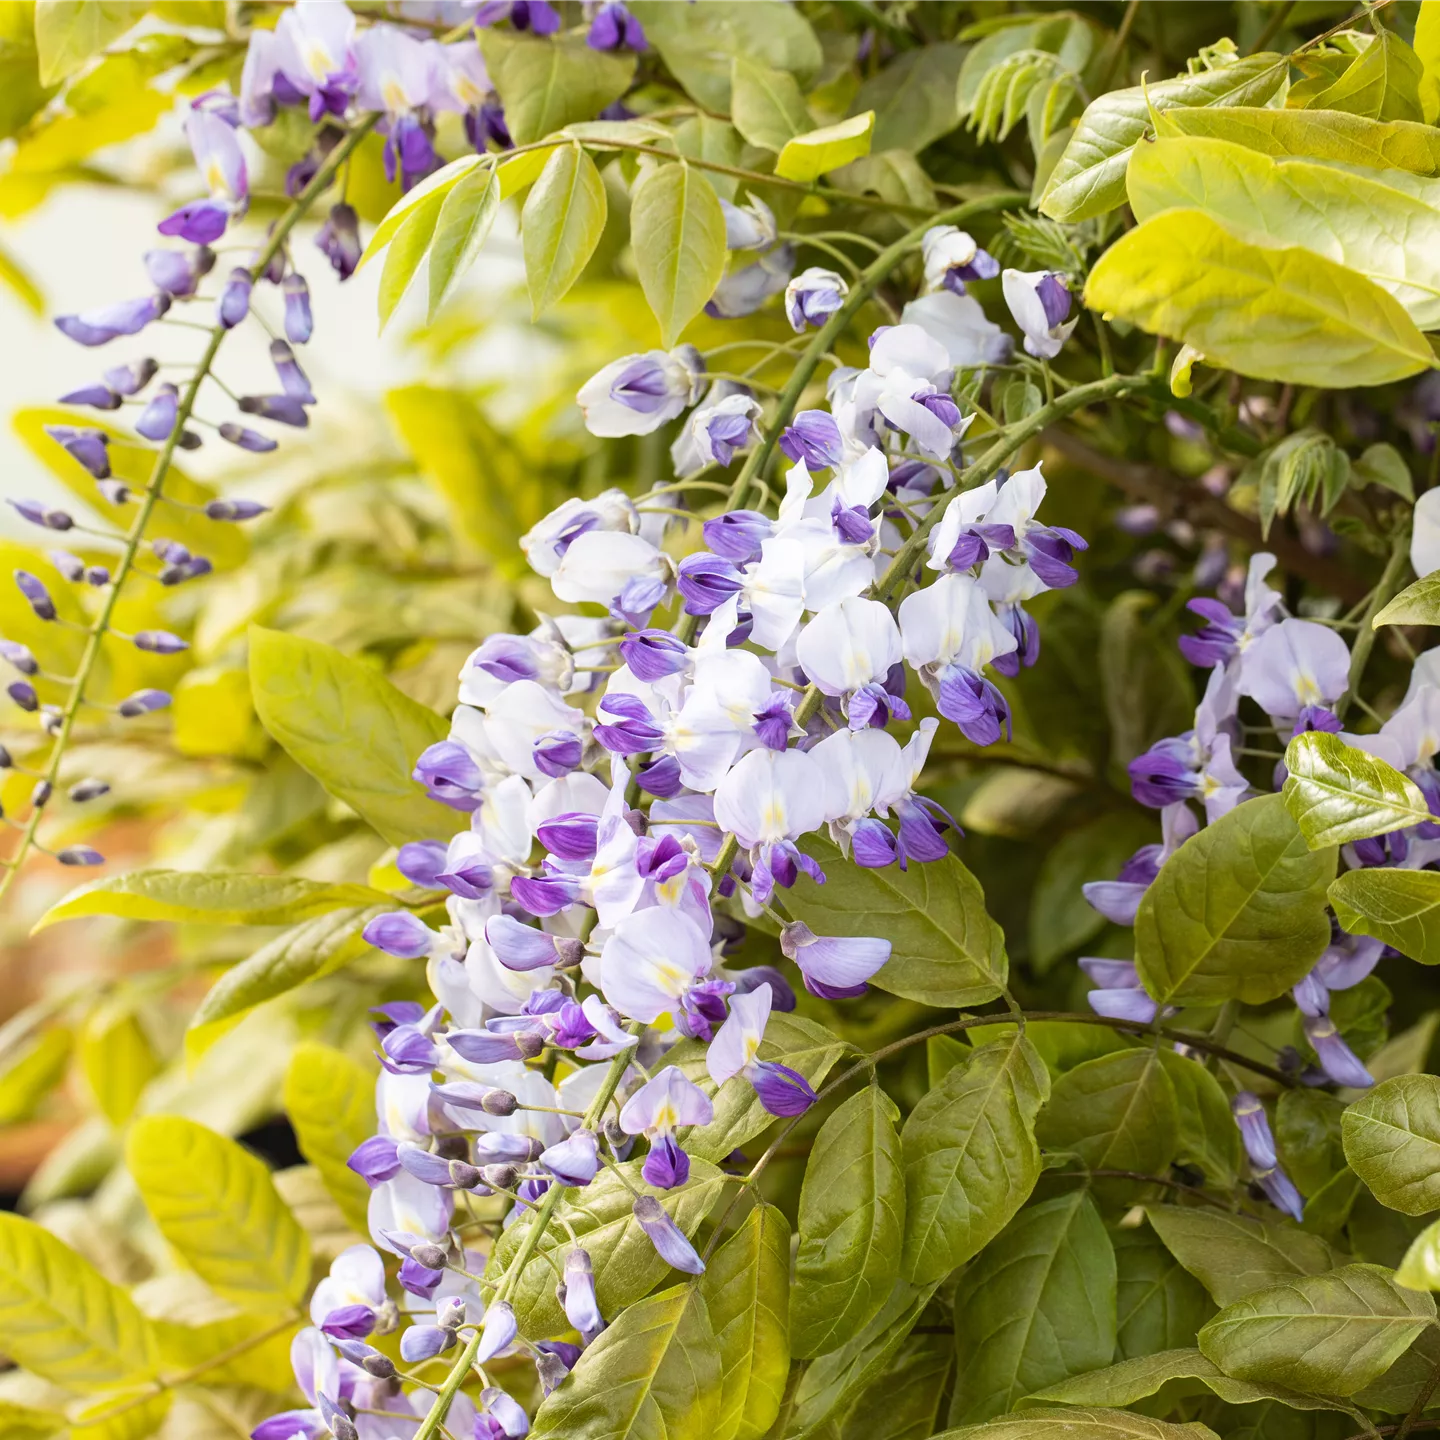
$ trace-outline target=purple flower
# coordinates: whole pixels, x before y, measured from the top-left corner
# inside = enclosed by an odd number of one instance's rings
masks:
[[[1232,1110],[1250,1163],[1256,1170],[1267,1170],[1276,1167],[1278,1159],[1274,1138],[1263,1107],[1258,1097],[1247,1091],[1238,1092],[1232,1101]]]
[[[529,30],[540,37],[557,33],[561,24],[559,13],[545,0],[487,0],[476,11],[475,24],[487,27],[507,18],[515,30],[523,32]]]
[[[363,253],[359,233],[358,216],[354,208],[345,203],[338,203],[332,207],[315,243],[329,261],[341,281],[347,280],[354,272]]]
[[[22,517],[31,523],[50,530],[63,532],[73,528],[74,520],[67,512],[49,507],[39,501],[31,500],[12,500],[6,500]]]
[[[282,291],[284,299],[284,325],[287,338],[292,344],[303,344],[308,342],[313,332],[313,321],[308,287],[302,275],[292,272],[282,282]]]
[[[477,1364],[486,1364],[512,1343],[519,1331],[512,1307],[504,1301],[489,1305],[486,1311],[482,1328],[482,1339],[475,1358]]]
[[[120,336],[135,334],[166,313],[172,302],[168,294],[152,294],[73,315],[58,316],[53,323],[69,338],[88,347],[102,345]]]
[[[555,965],[558,959],[556,938],[509,915],[499,914],[487,918],[484,929],[485,939],[505,968],[523,972]]]
[[[787,318],[793,330],[799,334],[809,327],[819,328],[840,309],[849,290],[848,284],[837,274],[819,267],[811,267],[790,281],[785,290],[785,306]]]
[[[92,384],[67,393],[60,397],[60,403],[87,406],[98,409],[111,411],[121,408],[122,396],[105,384]]]
[[[941,714],[954,721],[973,744],[986,746],[998,742],[1003,728],[1008,741],[1011,733],[1011,721],[1008,702],[994,684],[976,671],[952,664],[941,670],[937,676],[939,683],[938,708]]]
[[[557,871],[546,869],[541,875],[532,877],[516,876],[509,882],[512,899],[529,913],[537,917],[547,917],[557,914],[575,902],[579,898],[580,882],[576,877]]]
[[[346,1161],[347,1167],[363,1178],[372,1189],[395,1176],[402,1169],[397,1153],[397,1143],[392,1137],[385,1135],[376,1135],[362,1142]]]
[[[612,0],[600,6],[593,19],[587,37],[587,44],[593,49],[605,51],[620,49],[642,52],[648,48],[645,32],[639,21],[617,0]]]
[[[137,432],[146,438],[157,442],[168,438],[175,426],[178,414],[179,397],[177,387],[167,383],[158,387],[142,412],[135,426]]]
[[[231,271],[217,303],[217,320],[226,329],[231,329],[240,324],[248,315],[253,282],[249,270],[242,267],[234,267]]]
[[[781,935],[781,950],[800,967],[808,988],[823,987],[823,993],[839,993],[851,995],[863,993],[867,982],[889,959],[892,947],[888,940],[863,937],[819,937],[802,923],[794,923],[785,927]]]
[[[1057,355],[1078,321],[1067,321],[1072,305],[1072,298],[1064,277],[1054,272],[1024,272],[1008,268],[1002,275],[1002,288],[1005,301],[1022,332],[1026,353],[1048,361]]]
[[[791,460],[805,463],[811,470],[839,467],[844,457],[844,442],[838,424],[828,412],[823,410],[805,410],[796,415],[793,424],[783,431],[779,441],[780,448]]]
[[[460,744],[449,740],[433,743],[419,757],[411,777],[425,786],[429,797],[459,811],[470,812],[479,807],[479,795],[484,785],[483,776],[467,750]]]
[[[1368,1088],[1376,1082],[1359,1059],[1340,1036],[1334,1022],[1326,1015],[1307,1015],[1304,1019],[1303,1028],[1326,1075],[1337,1084],[1353,1088]]]
[[[108,450],[109,436],[98,429],[57,425],[45,425],[44,432],[60,445],[97,480],[107,480],[111,472]]]
[[[537,837],[549,852],[563,860],[589,860],[596,854],[597,816],[578,812],[565,812],[540,823],[537,829]]]
[[[231,422],[224,422],[218,428],[218,432],[222,439],[252,453],[267,453],[278,448],[278,442],[258,432]]]
[[[237,403],[242,412],[297,428],[308,428],[309,418],[302,402],[293,396],[283,395],[242,396]]]
[[[774,532],[774,522],[758,512],[746,510],[734,510],[705,521],[702,528],[705,543],[714,554],[735,565],[744,565],[760,558],[762,542]]]
[[[578,1129],[564,1140],[546,1149],[539,1157],[539,1161],[560,1183],[574,1186],[586,1186],[593,1180],[598,1170],[599,1162],[596,1137],[590,1130]]]
[[[106,369],[103,373],[103,379],[110,389],[122,396],[131,396],[144,389],[159,371],[158,362],[152,358],[145,358],[137,361]]]
[[[23,675],[33,676],[39,673],[39,665],[29,648],[17,642],[0,639],[0,658],[3,658]]]
[[[192,251],[181,251],[166,249],[153,249],[145,253],[144,262],[149,279],[160,290],[173,297],[187,297],[194,294],[201,278],[210,272],[216,261],[216,253],[203,245]]]
[[[690,663],[688,646],[664,630],[643,629],[624,636],[619,647],[622,659],[639,680],[650,683],[685,670]]]
[[[402,875],[416,885],[428,889],[441,888],[438,878],[446,863],[446,846],[440,841],[416,841],[401,846],[396,857],[396,865]]]
[[[376,917],[368,922],[361,933],[367,943],[398,958],[413,959],[428,956],[437,935],[411,912],[401,911]]]
[[[704,1273],[705,1266],[697,1252],[656,1199],[649,1196],[642,1196],[633,1203],[633,1213],[661,1258],[673,1267],[687,1273],[697,1275]]]
[[[169,693],[158,689],[147,688],[135,692],[121,701],[116,707],[116,712],[123,718],[133,718],[167,708],[171,704],[172,698]]]
[[[284,340],[276,339],[271,342],[270,355],[284,394],[298,400],[305,405],[315,404],[315,397],[307,377],[295,357],[290,345]]]
[[[1255,1178],[1271,1202],[1298,1222],[1303,1219],[1304,1202],[1296,1187],[1282,1169],[1276,1167],[1270,1170],[1256,1173]]]
[[[611,693],[602,698],[597,707],[599,714],[615,717],[614,722],[596,725],[593,732],[597,741],[614,754],[625,756],[648,752],[657,748],[665,740],[665,732],[639,697],[620,693]]]
[[[684,558],[677,568],[677,587],[685,602],[685,613],[695,615],[708,615],[742,589],[743,581],[740,573],[731,562],[714,555],[699,553]]]

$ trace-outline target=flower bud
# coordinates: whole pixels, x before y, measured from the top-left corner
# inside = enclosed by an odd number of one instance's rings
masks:
[[[373,1378],[387,1380],[394,1378],[398,1373],[394,1364],[387,1356],[362,1341],[341,1339],[334,1342],[336,1348],[344,1358],[362,1369]]]
[[[105,384],[91,384],[77,389],[59,397],[60,403],[87,407],[110,411],[120,408],[122,401],[122,395]]]
[[[334,1440],[359,1440],[359,1433],[354,1421],[327,1396],[321,1391],[317,1397],[318,1404],[322,1417]]]
[[[436,1321],[440,1327],[452,1330],[456,1329],[466,1321],[466,1302],[462,1296],[450,1296],[439,1300],[436,1309]]]
[[[46,557],[67,581],[77,583],[83,581],[85,570],[84,562],[77,556],[70,552],[61,550],[46,551]]]
[[[124,700],[116,707],[118,714],[125,718],[132,718],[166,708],[171,704],[171,696],[165,691],[151,688],[139,690]]]
[[[69,799],[75,803],[83,803],[100,797],[107,793],[110,788],[107,782],[94,778],[89,778],[72,785],[68,792]]]
[[[39,709],[39,699],[34,687],[26,680],[17,680],[10,683],[7,687],[7,693],[17,706],[26,712],[33,713]]]
[[[135,426],[137,432],[145,438],[158,442],[167,439],[174,430],[178,414],[179,396],[176,385],[165,383],[158,388],[142,412]]]
[[[218,499],[207,503],[203,511],[209,519],[220,521],[238,522],[251,519],[268,512],[269,507],[252,500],[242,499]]]
[[[94,588],[102,588],[110,583],[111,577],[109,569],[102,565],[90,565],[85,568],[84,575],[85,583]]]
[[[66,531],[72,528],[74,524],[73,517],[64,511],[46,506],[40,501],[26,499],[12,500],[7,501],[24,519],[33,524],[55,531]]]
[[[81,845],[74,845],[63,848],[55,855],[61,865],[72,866],[97,866],[106,863],[103,855],[89,846]]]
[[[106,369],[103,373],[103,379],[110,389],[122,396],[131,396],[145,388],[158,372],[159,364],[155,359],[147,357],[139,360]]]
[[[231,422],[220,424],[218,432],[222,439],[252,453],[267,453],[278,448],[278,442],[258,432]]]
[[[512,1343],[519,1331],[512,1307],[506,1302],[493,1303],[486,1311],[482,1328],[482,1338],[475,1359],[476,1363],[482,1365],[487,1363]]]
[[[189,649],[189,643],[169,632],[161,630],[149,630],[136,633],[132,638],[135,645],[140,650],[163,655],[175,654]]]
[[[0,639],[0,657],[7,661],[17,670],[24,675],[31,676],[38,674],[39,670],[38,663],[29,648],[17,642]]]
[[[33,788],[31,795],[31,804],[36,809],[43,808],[53,796],[53,787],[50,781],[41,779]]]
[[[128,503],[133,497],[133,493],[130,487],[122,481],[108,478],[99,480],[97,487],[106,501],[114,505],[122,505]]]
[[[519,1176],[519,1168],[511,1164],[488,1165],[479,1172],[484,1183],[494,1189],[501,1190],[508,1190],[513,1188]]]
[[[236,404],[243,413],[257,415],[265,419],[299,428],[308,428],[309,418],[303,404],[295,397],[283,395],[242,396]]]
[[[224,329],[232,329],[245,319],[249,311],[252,286],[252,279],[249,271],[242,267],[234,267],[231,271],[217,303],[217,320]]]
[[[282,291],[284,298],[284,322],[286,337],[292,344],[303,344],[309,341],[313,332],[313,320],[308,287],[302,275],[293,272],[282,281]]]
[[[29,572],[17,569],[14,573],[15,582],[38,618],[44,621],[54,621],[57,616],[56,609],[47,589],[39,579]]]
[[[295,357],[290,345],[283,340],[277,339],[270,344],[270,355],[284,394],[306,405],[314,404],[316,399],[307,377]]]

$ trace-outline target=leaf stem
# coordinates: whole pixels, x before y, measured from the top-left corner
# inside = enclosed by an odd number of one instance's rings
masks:
[[[1373,620],[1400,589],[1409,556],[1410,528],[1408,523],[1400,526],[1393,538],[1390,553],[1380,579],[1371,595],[1360,621],[1360,627],[1352,651],[1346,692],[1335,706],[1335,715],[1342,720],[1352,701],[1357,700],[1359,687],[1376,638]]]
[[[133,571],[145,531],[159,501],[182,434],[196,404],[201,385],[209,373],[228,330],[219,324],[209,328],[209,340],[183,393],[172,430],[158,454],[99,612],[91,627],[43,776],[54,787],[81,707],[86,701],[85,691],[98,662],[105,634],[111,629],[125,580]],[[363,118],[331,153],[326,162],[277,223],[249,271],[255,284],[319,195],[329,186],[336,172],[378,120],[378,114]],[[35,807],[29,815],[18,846],[0,882],[0,901],[4,898],[31,850],[37,847],[36,836],[44,810]]]

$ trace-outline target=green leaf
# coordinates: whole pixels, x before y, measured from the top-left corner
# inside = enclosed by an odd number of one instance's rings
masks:
[[[713,1427],[714,1440],[760,1440],[769,1430],[779,1412],[789,1371],[790,1233],[786,1219],[776,1207],[761,1203],[750,1212],[735,1234],[715,1253],[698,1285],[711,1322],[721,1361],[721,1380]]]
[[[810,130],[812,122],[799,86],[791,73],[766,66],[741,52],[733,60],[731,111],[734,126],[748,142],[778,153],[791,138]]]
[[[875,120],[874,111],[867,112],[797,136],[785,144],[776,163],[775,172],[782,177],[803,183],[812,183],[822,176],[869,155]]]
[[[956,128],[961,118],[955,102],[956,84],[965,53],[960,46],[943,41],[901,51],[884,68],[864,81],[851,105],[851,113],[876,112],[872,149],[877,154],[896,149],[916,153]]]
[[[1075,1153],[1089,1169],[1118,1169],[1163,1175],[1177,1150],[1179,1119],[1174,1088],[1156,1050],[1146,1048],[1121,1051],[1082,1063],[1057,1079],[1036,1124],[1036,1137],[1046,1150]]]
[[[440,188],[428,193],[421,202],[408,212],[389,246],[378,290],[379,330],[383,331],[414,277],[434,237],[440,214],[449,192]]]
[[[0,1126],[11,1126],[32,1118],[41,1101],[57,1087],[65,1075],[74,1046],[74,1036],[67,1027],[53,1026],[27,1038],[16,1035],[6,1047],[7,1054],[0,1070]]]
[[[1116,1230],[1112,1235],[1117,1268],[1117,1358],[1122,1360],[1192,1344],[1195,1333],[1217,1309],[1202,1284],[1179,1264],[1149,1226]]]
[[[385,397],[385,406],[402,442],[426,478],[444,500],[455,535],[484,556],[505,577],[528,573],[518,539],[546,514],[553,497],[511,440],[496,430],[471,395],[459,390],[417,383],[389,391]]]
[[[1088,1060],[1135,1047],[1133,1039],[1101,1026],[1078,1022],[1033,1020],[1027,1023],[1025,1033],[1053,1077],[1061,1074]],[[964,1033],[974,1045],[979,1046],[1015,1033],[1015,1021],[999,1020],[990,1024],[973,1026]]]
[[[77,1042],[77,1058],[99,1110],[118,1130],[130,1119],[146,1087],[161,1069],[161,1061],[143,1024],[130,1003],[122,1000],[103,1003],[87,1017]]]
[[[1440,1209],[1440,1078],[1429,1075],[1406,1075],[1382,1082],[1348,1107],[1340,1119],[1346,1159],[1377,1199],[1387,1207],[1415,1217]]]
[[[1151,592],[1131,590],[1122,593],[1107,607],[1101,624],[1098,666],[1111,741],[1110,766],[1112,775],[1128,789],[1127,765],[1159,739],[1183,731],[1193,723],[1193,688],[1190,669],[1178,650],[1175,633],[1155,621],[1157,598]]]
[[[46,1440],[65,1428],[67,1423],[64,1415],[5,1400],[0,1400],[0,1431],[10,1440]]]
[[[1404,1287],[1419,1290],[1440,1290],[1440,1220],[1430,1225],[1412,1242],[1395,1274],[1396,1283]]]
[[[639,1300],[669,1275],[670,1269],[633,1218],[634,1194],[613,1171],[605,1170],[587,1187],[571,1192],[556,1212],[591,1256],[600,1308],[608,1317]],[[510,1295],[521,1333],[531,1340],[562,1335],[570,1328],[555,1295],[555,1270],[573,1244],[569,1232],[558,1220],[544,1232],[526,1266],[511,1286]],[[637,1191],[656,1197],[687,1237],[693,1235],[726,1182],[718,1168],[694,1155],[688,1184],[672,1191],[657,1190],[641,1181],[639,1160],[625,1163],[625,1174]],[[498,1276],[514,1261],[532,1219],[528,1217],[509,1226],[495,1244],[490,1266]]]
[[[482,29],[477,35],[487,72],[503,104],[508,128],[517,146],[531,144],[574,122],[591,119],[627,92],[637,64],[634,55],[593,51],[577,33],[542,38],[493,29]]]
[[[1091,1199],[1080,1190],[1023,1209],[965,1272],[955,1296],[957,1375],[949,1419],[962,1424],[984,1420],[1007,1411],[1030,1392],[1110,1363],[1116,1340],[1116,1266],[1108,1234]]]
[[[189,1024],[191,1031],[229,1019],[313,979],[331,974],[372,951],[361,932],[370,919],[394,909],[393,902],[382,901],[368,906],[337,909],[303,922],[262,946],[255,953],[225,973],[201,1001]]]
[[[1214,1432],[1199,1422],[1186,1424],[1170,1423],[1119,1410],[1064,1407],[1056,1409],[1027,1409],[1019,1415],[1001,1417],[982,1424],[944,1431],[936,1440],[1215,1440]]]
[[[1342,845],[1428,821],[1432,818],[1420,787],[1386,761],[1325,732],[1308,732],[1292,739],[1285,752],[1285,764],[1289,773],[1282,792],[1286,809],[1299,826],[1308,844],[1315,849]]]
[[[495,166],[474,169],[461,177],[447,193],[439,211],[430,249],[428,322],[433,322],[463,275],[477,258],[494,223],[500,199]]]
[[[1394,120],[1419,122],[1424,119],[1419,92],[1422,75],[1422,66],[1414,51],[1397,36],[1381,26],[1360,55],[1335,82],[1314,98],[1315,108],[1355,114],[1379,121]]]
[[[641,287],[660,325],[663,345],[673,347],[687,324],[698,314],[723,275],[726,253],[725,223],[717,195],[698,172],[683,162],[654,167],[636,185],[632,195],[631,216],[632,241]]]
[[[1379,1377],[1394,1363],[1433,1318],[1436,1310],[1429,1296],[1398,1288],[1384,1267],[1354,1263],[1327,1273],[1294,1279],[1260,1291],[1225,1308],[1198,1333],[1200,1350],[1227,1374],[1240,1379],[1277,1382],[1299,1390],[1349,1396]]]
[[[1131,151],[1150,125],[1152,111],[1162,113],[1173,108],[1218,105],[1261,105],[1275,94],[1287,77],[1285,57],[1262,52],[1221,68],[1101,95],[1086,108],[1041,197],[1039,208],[1053,219],[1075,222],[1106,213],[1125,202],[1125,173]]]
[[[1041,973],[1048,972],[1057,960],[1077,950],[1099,935],[1107,922],[1085,899],[1081,886],[1090,881],[1112,881],[1135,851],[1155,839],[1154,821],[1128,810],[1099,815],[1062,836],[1046,853],[1032,892],[1029,908],[1030,963]]]
[[[902,1145],[906,1176],[906,1223],[902,1273],[915,1284],[938,1280],[976,1254],[1006,1225],[1031,1192],[1040,1173],[1040,1158],[1034,1135],[1035,1118],[1049,1091],[1049,1075],[1030,1042],[1018,1033],[976,1050],[966,1065],[954,1068],[916,1106],[903,1126]]]
[[[1440,964],[1440,874],[1432,871],[1383,869],[1349,870],[1329,887],[1329,899],[1341,927],[1350,934],[1376,937],[1422,965]]]
[[[393,240],[402,226],[422,206],[433,205],[437,195],[444,198],[481,163],[480,155],[470,154],[451,162],[413,186],[389,211],[374,232],[356,268],[356,274],[370,262],[376,254]]]
[[[167,1419],[174,1399],[171,1393],[151,1394],[140,1392],[127,1395],[110,1395],[78,1409],[74,1415],[70,1434],[74,1440],[149,1440]]]
[[[840,1428],[840,1440],[913,1440],[933,1434],[943,1426],[944,1402],[948,1397],[950,1376],[956,1361],[953,1337],[947,1333],[926,1333],[910,1336],[873,1380],[859,1394]]]
[[[1433,365],[1431,348],[1399,303],[1371,281],[1302,247],[1277,247],[1251,242],[1231,232],[1201,210],[1173,208],[1124,234],[1097,262],[1085,286],[1085,303],[1091,308],[1196,347],[1209,364],[1255,377],[1299,384],[1349,388],[1384,384],[1419,372]]]
[[[1367,447],[1352,465],[1353,482],[1357,487],[1374,484],[1388,490],[1408,501],[1414,501],[1413,479],[1408,465],[1396,448],[1387,443],[1377,443]]]
[[[1163,867],[1141,902],[1135,926],[1135,962],[1146,991],[1163,1004],[1214,1003],[1233,998],[1255,1005],[1275,999],[1305,975],[1330,941],[1330,926],[1325,910],[1326,888],[1335,872],[1336,850],[1311,851],[1279,794],[1247,801],[1187,840]]]
[[[682,87],[707,110],[717,114],[730,113],[732,68],[734,57],[742,54],[765,66],[791,72],[804,88],[819,72],[825,59],[819,41],[805,16],[783,0],[708,0],[704,5],[680,8],[667,0],[637,0],[630,8],[643,25],[648,39]]]
[[[794,1353],[805,1358],[825,1354],[853,1340],[877,1314],[890,1296],[904,1240],[905,1180],[900,1141],[894,1125],[899,1113],[878,1085],[871,1085],[845,1102],[826,1120],[813,1145],[800,1198],[799,1231],[791,1321]]]
[[[918,1288],[901,1280],[897,1281],[884,1307],[861,1333],[843,1347],[810,1363],[795,1391],[796,1402],[786,1434],[791,1440],[818,1435],[826,1427],[844,1420],[879,1384],[919,1320],[937,1286],[933,1283]]]
[[[41,83],[35,37],[33,7],[23,4],[0,5],[0,140],[15,136],[43,108],[53,91]]]
[[[1419,579],[1403,590],[1378,612],[1372,623],[1372,628],[1390,624],[1440,624],[1440,572],[1435,572]]]
[[[563,297],[581,275],[604,231],[608,211],[604,184],[593,162],[577,143],[554,150],[523,208],[522,237],[533,320]]]
[[[1274,246],[1300,246],[1367,277],[1399,301],[1418,327],[1428,329],[1440,322],[1440,223],[1440,186],[1429,199],[1389,182],[1386,172],[1367,174],[1297,159],[1277,159],[1227,141],[1175,136],[1135,147],[1127,171],[1127,192],[1133,211],[1141,222],[1172,207],[1200,210],[1232,230]]]
[[[687,1283],[629,1305],[585,1351],[567,1379],[540,1406],[530,1435],[540,1440],[710,1440],[721,1399],[722,1361],[709,1313],[697,1287]]]
[[[710,1077],[706,1062],[706,1046],[698,1040],[683,1040],[667,1052],[667,1061],[713,1099],[714,1117],[708,1125],[681,1129],[678,1133],[687,1154],[718,1163],[773,1125],[776,1118],[763,1108],[753,1088],[741,1077],[734,1077],[718,1088]],[[844,1043],[825,1027],[800,1015],[773,1012],[757,1055],[762,1060],[780,1062],[800,1074],[817,1089],[845,1049]]]
[[[828,880],[824,887],[803,876],[785,898],[788,911],[819,935],[851,937],[881,934],[892,942],[892,956],[870,982],[878,989],[940,1008],[979,1005],[998,996],[1007,973],[1003,931],[986,912],[983,893],[976,879],[953,854],[929,864],[911,866],[908,871],[862,868],[845,859],[829,841],[808,836],[801,848],[819,863]]]
[[[237,1143],[196,1122],[177,1116],[146,1116],[135,1123],[127,1137],[126,1162],[153,1220],[171,1246],[219,1295],[248,1310],[266,1314],[296,1306],[307,1291],[310,1273],[310,1245],[305,1233],[278,1195],[267,1166]]]
[[[1379,122],[1337,111],[1278,109],[1255,107],[1168,110],[1157,122],[1160,136],[1180,134],[1227,140],[1270,155],[1297,157],[1384,170],[1392,168],[1423,176],[1440,174],[1440,136],[1429,126],[1400,121]]]
[[[1178,1120],[1178,1142],[1174,1157],[1180,1162],[1198,1168],[1209,1183],[1222,1190],[1231,1190],[1236,1183],[1241,1157],[1241,1143],[1228,1100],[1219,1083],[1203,1063],[1168,1049],[1157,1052],[1174,1091]]]
[[[282,1103],[294,1129],[302,1156],[316,1167],[325,1186],[349,1224],[360,1234],[368,1233],[369,1186],[346,1163],[356,1148],[375,1132],[374,1075],[340,1050],[308,1041],[295,1049],[286,1073]]]
[[[153,869],[96,881],[75,890],[49,909],[36,924],[37,930],[64,920],[91,915],[110,915],[135,920],[223,924],[280,925],[321,916],[340,908],[384,903],[393,907],[388,897],[363,885],[325,883],[296,877],[224,872],[189,872]]]
[[[374,668],[315,641],[252,626],[249,643],[250,671],[256,710],[266,729],[327,791],[352,807],[389,843],[397,845],[452,832],[455,812],[428,797],[410,775],[422,750],[447,736],[449,727],[439,715],[403,695]]]
[[[0,1345],[8,1358],[45,1379],[71,1390],[92,1391],[139,1383],[153,1375],[157,1358],[151,1329],[128,1295],[99,1274],[86,1260],[48,1231],[16,1214],[0,1213]]]
[[[1257,1290],[1296,1278],[1328,1271],[1341,1260],[1324,1240],[1283,1221],[1263,1222],[1211,1209],[1157,1205],[1145,1207],[1148,1220],[1176,1260],[1203,1284],[1217,1303],[1226,1306]]]
[[[1341,1135],[1341,1117],[1346,1106],[1333,1096],[1309,1088],[1284,1091],[1275,1105],[1274,1122],[1281,1164],[1304,1195],[1313,1195],[1346,1166]]]
[[[68,78],[108,44],[131,28],[143,16],[146,6],[133,0],[37,0],[34,9],[35,39],[38,52],[41,84],[48,86]]]

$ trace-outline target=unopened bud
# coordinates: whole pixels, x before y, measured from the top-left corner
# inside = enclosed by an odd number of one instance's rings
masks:
[[[17,642],[0,639],[0,657],[6,660],[17,670],[24,675],[33,676],[39,673],[38,663],[29,648]]]
[[[25,711],[33,713],[39,709],[39,699],[34,687],[26,680],[17,680],[12,682],[6,687],[8,694],[15,704]]]
[[[139,650],[165,655],[175,654],[189,649],[189,644],[181,638],[169,632],[161,630],[148,630],[136,633],[132,638],[135,645]]]
[[[8,769],[13,767],[14,763],[12,756],[6,747],[0,744],[0,769]]]
[[[177,442],[179,448],[184,450],[191,451],[201,448],[203,444],[203,438],[197,431],[185,430],[181,434]]]
[[[441,1299],[436,1305],[436,1322],[440,1327],[454,1330],[466,1321],[466,1301],[461,1296],[451,1296]]]
[[[111,577],[109,569],[102,565],[91,565],[86,567],[84,578],[86,583],[95,588],[101,588],[110,583]]]
[[[220,521],[239,522],[249,520],[268,512],[269,507],[249,499],[217,499],[207,503],[204,512],[209,519]]]
[[[46,557],[65,579],[73,583],[82,581],[85,573],[85,562],[78,556],[65,550],[52,550],[46,552]]]
[[[72,845],[61,850],[55,855],[61,865],[83,867],[103,865],[105,860],[102,854],[91,847],[83,845]]]
[[[111,478],[99,481],[98,487],[104,499],[114,505],[122,505],[127,503],[133,498],[133,493],[130,487],[120,480]]]
[[[32,806],[37,809],[43,808],[53,796],[53,786],[49,780],[40,780],[32,790],[31,799]]]
[[[583,941],[573,937],[555,937],[556,958],[555,965],[560,968],[572,968],[581,965],[585,955],[585,945]]]
[[[440,1270],[445,1268],[447,1263],[447,1250],[432,1242],[424,1242],[411,1247],[410,1256],[416,1263],[432,1270]]]
[[[496,1116],[508,1116],[514,1113],[518,1106],[518,1099],[513,1093],[500,1089],[489,1089],[482,1102],[482,1108],[485,1113]]]
[[[514,1187],[520,1173],[518,1166],[506,1164],[497,1164],[484,1167],[481,1174],[485,1183],[496,1189],[508,1190]]]
[[[64,718],[63,713],[58,706],[46,704],[41,706],[40,722],[43,729],[49,736],[57,736],[64,727]]]
[[[478,1168],[464,1161],[452,1160],[447,1163],[452,1184],[461,1189],[471,1189],[481,1183],[482,1173]]]
[[[57,612],[48,591],[42,582],[32,574],[23,570],[15,570],[14,575],[15,582],[38,618],[44,621],[56,620]]]
[[[617,1118],[612,1116],[606,1119],[603,1127],[606,1140],[614,1149],[629,1143],[631,1138],[621,1127]]]
[[[96,778],[87,778],[73,785],[68,792],[68,796],[71,801],[77,803],[82,803],[101,797],[110,790],[108,783]]]
[[[168,707],[171,703],[171,696],[166,692],[156,689],[146,689],[136,692],[118,704],[117,713],[125,718],[132,718]]]
[[[7,502],[26,520],[33,524],[55,531],[66,531],[72,528],[74,524],[73,517],[64,511],[46,506],[40,501],[26,499],[12,500]]]

